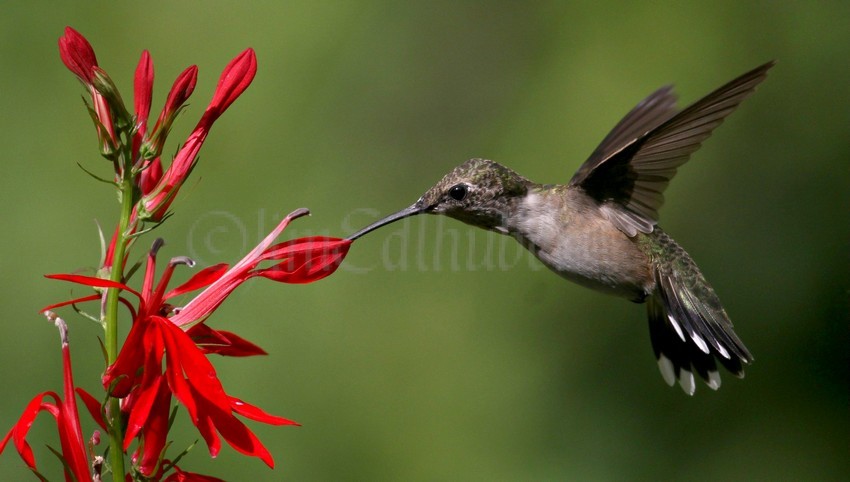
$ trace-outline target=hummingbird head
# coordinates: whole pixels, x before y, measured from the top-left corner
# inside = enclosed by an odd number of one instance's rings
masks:
[[[420,214],[442,214],[474,226],[498,231],[502,228],[507,212],[518,198],[526,194],[531,182],[510,169],[490,160],[482,159],[470,159],[452,170],[430,189],[414,204],[396,213],[386,217],[366,227],[349,237],[352,241],[380,227],[404,218]]]

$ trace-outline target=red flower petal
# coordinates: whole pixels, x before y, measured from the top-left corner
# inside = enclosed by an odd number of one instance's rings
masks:
[[[229,397],[233,411],[247,418],[257,421],[272,425],[291,425],[300,426],[300,424],[294,421],[278,416],[272,415],[253,405],[231,396]]]
[[[208,399],[199,396],[199,419],[208,419],[229,445],[241,453],[260,458],[270,467],[274,467],[273,458],[266,448],[246,425],[233,416],[228,407],[228,411],[222,411],[210,403]]]
[[[304,256],[319,256],[339,252],[347,252],[352,242],[351,240],[332,237],[320,236],[311,236],[299,238],[276,244],[268,248],[262,255],[262,259],[281,259],[299,255]]]
[[[103,430],[107,430],[105,422],[103,418],[101,402],[96,399],[84,389],[77,387],[75,390],[77,394],[83,402],[93,419]]]
[[[177,325],[185,327],[202,322],[227,298],[232,291],[251,276],[249,271],[255,268],[266,250],[283,231],[293,219],[310,214],[307,209],[298,209],[288,215],[251,251],[217,280],[183,307],[178,313],[171,317],[171,321]]]
[[[215,330],[202,323],[193,326],[186,332],[196,344],[206,354],[217,354],[223,356],[242,357],[268,354],[260,347],[231,332],[222,330]]]
[[[266,269],[257,270],[253,274],[265,277],[276,281],[290,283],[310,283],[321,279],[333,273],[339,266],[349,250],[351,244],[350,240],[317,236],[297,239],[273,246],[263,255],[264,259],[285,259],[281,263]]]
[[[75,304],[87,301],[99,300],[101,299],[101,295],[96,294],[74,299],[50,305],[39,310],[39,312],[43,312],[68,305]]]
[[[137,383],[139,367],[143,367],[147,352],[158,350],[161,361],[162,347],[156,344],[155,334],[149,333],[153,330],[152,323],[147,320],[141,320],[133,324],[115,362],[109,366],[102,377],[102,384],[107,391],[111,390],[110,395],[120,398],[126,397],[130,391]]]
[[[215,370],[206,358],[183,331],[166,320],[159,323],[163,329],[164,340],[166,348],[166,374],[169,386],[172,392],[186,408],[193,422],[198,429],[208,446],[211,456],[215,457],[220,449],[220,441],[212,424],[206,419],[199,415],[200,411],[199,405],[206,401],[205,397],[220,397],[213,381],[209,379],[211,373],[215,382],[219,382],[215,376]],[[192,385],[196,382],[204,386],[205,390],[200,391],[203,395],[198,398]],[[191,364],[198,361],[202,366],[199,370]]]
[[[3,452],[8,442],[11,438],[14,432],[14,425],[13,428],[9,430],[5,436],[1,442],[0,440],[0,455]]]
[[[164,299],[168,299],[202,288],[211,284],[217,280],[228,270],[229,266],[225,262],[205,268],[194,275],[186,282],[165,294]]]
[[[171,397],[165,378],[160,377],[157,385],[156,396],[153,403],[152,414],[144,425],[143,432],[143,455],[138,467],[145,476],[151,476],[158,465],[162,453],[165,448],[168,434]]]
[[[26,441],[25,438],[37,415],[42,408],[42,399],[53,392],[44,392],[33,398],[25,408],[20,418],[11,431],[14,443],[17,450],[24,462],[32,469],[36,468],[33,452],[30,446]],[[4,440],[3,449],[8,439],[8,435]],[[54,393],[54,398],[59,398]]]
[[[224,482],[223,480],[215,477],[183,471],[176,466],[174,468],[175,472],[169,475],[163,482]]]
[[[141,294],[124,284],[105,279],[80,275],[64,274],[46,274],[45,277],[49,279],[53,279],[72,282],[93,287],[110,288],[116,288],[128,291],[142,298]]]
[[[63,399],[59,405],[59,418],[57,419],[63,456],[73,474],[78,478],[83,477],[88,477],[88,457],[86,451],[86,444],[83,438],[76,402],[70,350],[67,334],[67,325],[62,321],[57,319],[52,314],[47,317],[53,316],[59,330],[62,343],[63,375]]]
[[[164,387],[165,380],[161,373],[162,355],[163,357],[162,347],[163,343],[161,335],[157,329],[150,329],[148,333],[153,341],[148,344],[144,363],[141,383],[133,391],[132,407],[128,407],[130,411],[124,443],[125,449],[129,446],[133,438],[146,426],[150,423],[152,418],[151,413],[160,394]],[[168,412],[164,416],[168,418]]]

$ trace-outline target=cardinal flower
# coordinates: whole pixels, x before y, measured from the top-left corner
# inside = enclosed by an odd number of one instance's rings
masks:
[[[61,456],[65,469],[66,480],[91,481],[93,476],[89,469],[89,457],[81,430],[75,398],[75,392],[88,399],[93,398],[80,389],[75,389],[72,371],[66,323],[51,312],[45,312],[46,316],[59,327],[62,349],[64,387],[62,397],[51,391],[41,393],[30,401],[19,420],[0,442],[0,454],[11,439],[21,457],[30,469],[40,476],[32,449],[26,440],[26,436],[38,413],[42,411],[48,412],[56,421],[60,438]],[[53,399],[52,403],[45,399]]]
[[[213,457],[219,452],[222,438],[237,451],[260,459],[273,467],[273,457],[252,432],[236,415],[272,425],[296,424],[289,420],[269,414],[259,408],[226,393],[207,355],[247,356],[264,353],[259,347],[229,332],[214,330],[203,323],[237,287],[247,280],[259,276],[286,283],[310,283],[333,273],[347,253],[352,241],[327,237],[309,237],[273,244],[292,219],[309,214],[305,208],[290,214],[255,248],[232,267],[217,265],[206,268],[178,287],[168,290],[167,286],[177,266],[195,264],[190,258],[180,257],[171,259],[159,280],[155,282],[156,256],[163,243],[158,240],[150,251],[141,290],[135,291],[124,284],[98,278],[75,275],[51,275],[47,276],[99,288],[118,288],[134,294],[139,300],[137,309],[131,306],[134,322],[118,358],[103,375],[103,384],[110,394],[123,399],[122,410],[128,414],[124,443],[125,451],[137,437],[141,442],[134,456],[138,469],[145,475],[155,474],[161,465],[166,445],[172,396],[187,409],[192,421],[206,442]],[[182,308],[169,303],[173,298],[205,288]],[[67,304],[99,299],[97,294],[48,307],[53,308]],[[274,262],[270,267],[259,267],[266,261]]]

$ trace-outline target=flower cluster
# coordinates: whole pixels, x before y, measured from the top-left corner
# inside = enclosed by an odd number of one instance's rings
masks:
[[[235,289],[250,278],[261,277],[284,283],[311,283],[334,273],[347,253],[352,241],[336,238],[316,236],[275,243],[290,222],[309,213],[305,208],[292,212],[244,258],[232,266],[221,264],[202,269],[184,283],[170,289],[169,283],[177,266],[194,267],[195,261],[185,257],[173,257],[156,280],[156,259],[164,241],[156,239],[148,253],[140,289],[130,287],[128,277],[137,270],[125,266],[132,243],[148,230],[147,224],[163,223],[178,192],[197,163],[197,156],[214,122],[249,87],[258,67],[253,49],[244,50],[225,67],[212,99],[195,127],[165,170],[161,159],[164,143],[175,119],[196,87],[198,68],[192,65],[178,76],[153,127],[149,126],[154,70],[149,52],[143,52],[135,73],[133,114],[128,111],[116,86],[105,71],[100,68],[90,43],[76,31],[68,27],[59,42],[61,60],[82,82],[90,97],[89,112],[95,126],[101,155],[113,164],[113,181],[121,199],[121,215],[96,276],[53,274],[46,277],[94,288],[93,294],[47,306],[43,311],[61,329],[64,383],[63,396],[48,391],[36,396],[0,444],[0,453],[11,440],[27,466],[41,479],[32,450],[24,438],[39,411],[47,411],[57,420],[62,452],[55,452],[63,462],[66,480],[100,480],[103,474],[111,471],[114,480],[219,480],[183,471],[175,464],[187,451],[168,456],[169,432],[177,405],[184,408],[214,457],[219,453],[222,438],[236,450],[274,466],[272,455],[239,417],[273,425],[298,425],[291,420],[270,414],[226,392],[207,356],[212,355],[239,357],[266,354],[261,348],[229,331],[213,329],[205,322]],[[98,302],[102,312],[98,319],[104,327],[107,365],[101,379],[104,395],[100,399],[74,386],[66,324],[51,310],[92,301]],[[87,441],[82,434],[75,394],[110,440],[108,459],[96,453],[100,430]],[[125,306],[132,324],[119,351],[117,338],[119,305]],[[173,302],[196,292],[182,307]],[[125,468],[125,454],[130,456],[130,466]]]

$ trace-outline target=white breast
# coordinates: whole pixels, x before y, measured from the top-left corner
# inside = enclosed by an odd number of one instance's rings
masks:
[[[618,230],[591,205],[581,202],[571,202],[570,194],[532,193],[525,197],[515,219],[510,220],[509,229],[516,238],[548,267],[565,278],[592,289],[632,299],[640,299],[648,280],[648,259],[637,247],[634,241]]]

